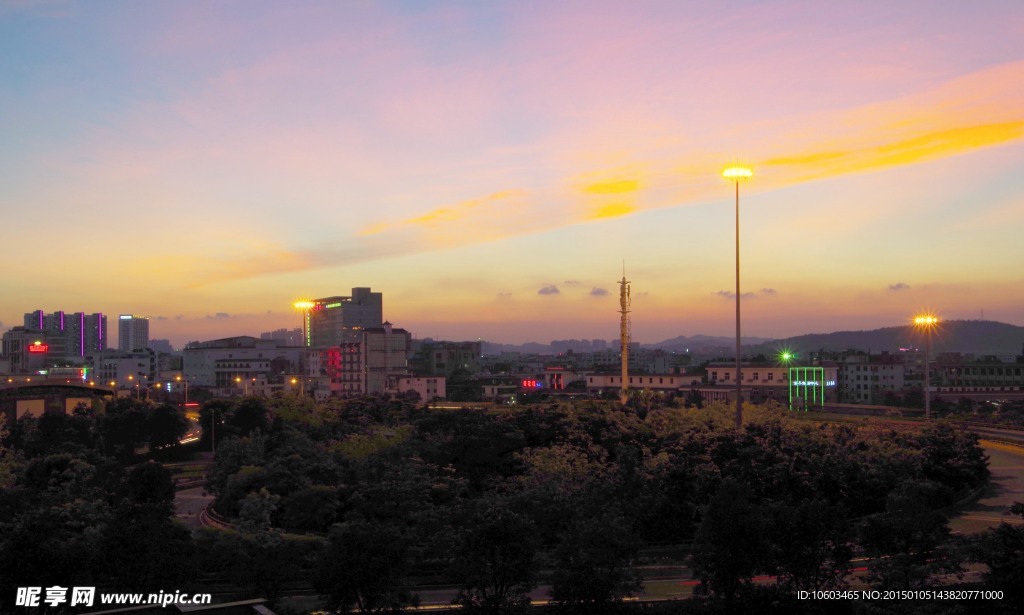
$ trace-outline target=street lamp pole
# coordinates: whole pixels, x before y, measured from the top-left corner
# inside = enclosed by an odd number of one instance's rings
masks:
[[[739,185],[741,181],[752,177],[752,169],[734,164],[723,171],[723,177],[735,183],[735,270],[736,354],[735,379],[736,395],[736,402],[735,419],[737,428],[742,427],[742,391],[741,368],[742,359],[741,352],[741,314],[740,281],[740,246],[739,201]]]
[[[922,314],[914,317],[913,322],[918,329],[924,332],[925,338],[924,381],[924,393],[925,415],[926,420],[930,420],[931,416],[930,407],[930,351],[932,332],[939,321],[938,317],[932,314]]]

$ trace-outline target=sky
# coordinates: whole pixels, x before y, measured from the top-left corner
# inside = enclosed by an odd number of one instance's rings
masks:
[[[383,293],[385,319],[421,338],[518,342],[618,337],[619,280],[630,280],[632,339],[646,344],[681,335],[734,335],[736,188],[720,174],[731,163],[749,164],[755,176],[739,186],[743,335],[771,337],[899,325],[926,308],[946,320],[978,318],[1024,325],[1024,8],[1019,0],[865,2],[523,1],[170,2],[0,0],[0,331],[18,325],[34,310],[149,316],[150,335],[176,344],[301,326],[295,300],[340,295],[365,285]]]

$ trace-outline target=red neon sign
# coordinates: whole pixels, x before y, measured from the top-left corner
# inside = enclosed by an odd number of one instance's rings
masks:
[[[38,341],[31,345],[27,347],[28,352],[33,353],[46,353],[48,350],[48,344],[44,344]]]

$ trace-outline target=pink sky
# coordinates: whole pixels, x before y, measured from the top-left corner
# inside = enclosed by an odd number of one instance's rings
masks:
[[[421,337],[505,341],[617,337],[617,285],[624,260],[633,288],[633,338],[643,342],[699,333],[727,335],[732,332],[733,230],[732,187],[718,176],[724,166],[738,160],[754,166],[755,178],[741,188],[745,333],[766,337],[901,324],[920,308],[932,308],[945,318],[986,318],[1024,325],[1020,232],[1024,225],[1024,6],[1019,4],[750,2],[730,4],[581,2],[525,3],[165,4],[0,3],[0,112],[6,136],[0,154],[5,289],[0,298],[1,328],[17,325],[33,309],[149,315],[152,336],[186,341],[299,326],[291,301],[369,286],[384,293],[385,317]]]

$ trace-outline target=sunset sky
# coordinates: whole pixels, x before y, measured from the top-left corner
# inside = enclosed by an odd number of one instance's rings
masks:
[[[735,160],[753,166],[755,177],[740,187],[744,335],[771,337],[898,325],[926,307],[948,320],[985,318],[1024,326],[1024,4],[1020,0],[964,2],[654,2],[442,2],[80,2],[0,0],[0,258],[0,332],[34,309],[97,312],[150,316],[150,336],[176,343],[301,326],[295,299],[347,294],[356,285],[383,292],[385,318],[421,337],[515,342],[618,337],[618,278],[632,280],[632,337],[645,344],[684,334],[732,335],[734,323],[734,192],[719,172]]]

